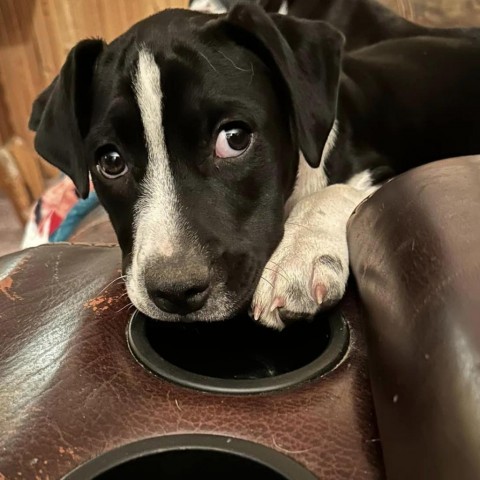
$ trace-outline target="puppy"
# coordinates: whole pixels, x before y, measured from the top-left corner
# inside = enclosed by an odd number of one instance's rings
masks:
[[[358,204],[389,178],[427,161],[479,152],[480,44],[473,35],[461,39],[445,34],[390,39],[345,53],[345,36],[330,24],[267,13],[259,5],[236,5],[228,14],[214,15],[182,10],[168,10],[141,21],[109,45],[99,40],[84,40],[72,49],[58,77],[35,102],[30,125],[36,132],[35,143],[38,153],[72,177],[81,195],[86,196],[89,171],[100,199],[109,214],[121,246],[128,293],[135,306],[151,318],[168,321],[218,321],[234,315],[250,304],[254,319],[277,330],[298,319],[311,317],[341,299],[348,276],[347,220]]]

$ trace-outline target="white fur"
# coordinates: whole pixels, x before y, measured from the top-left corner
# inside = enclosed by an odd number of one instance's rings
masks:
[[[303,198],[310,195],[322,191],[328,184],[328,179],[325,170],[325,164],[332,153],[335,147],[338,136],[339,129],[339,125],[336,119],[327,138],[323,151],[320,164],[318,168],[312,168],[305,159],[301,152],[300,155],[297,177],[297,181],[294,190],[286,203],[285,210],[287,216],[296,204]]]
[[[139,52],[138,68],[134,82],[134,87],[143,125],[148,155],[148,160],[145,177],[142,184],[142,194],[136,206],[136,237],[143,248],[153,248],[161,255],[171,257],[178,245],[178,240],[180,236],[181,224],[179,216],[179,207],[165,142],[162,115],[162,107],[163,99],[160,80],[160,70],[151,53],[144,49]]]
[[[189,8],[191,10],[199,11],[201,12],[218,14],[225,13],[226,9],[220,3],[213,0],[193,0]]]
[[[322,152],[321,163],[319,164],[324,166],[334,149],[338,138],[339,130],[339,125],[338,120],[335,120],[327,138],[325,145]]]
[[[370,170],[368,169],[364,171],[354,175],[345,183],[357,189],[365,192],[369,194],[373,193],[379,187],[372,185],[372,178]]]
[[[217,14],[226,13],[225,7],[219,2],[215,0],[193,0],[188,9],[208,13],[213,13]],[[288,13],[288,4],[287,0],[282,2],[278,13],[285,15],[289,14]]]
[[[288,4],[287,0],[285,0],[283,1],[278,13],[282,14],[283,15],[287,15],[288,13]]]
[[[303,198],[310,195],[318,192],[324,189],[329,182],[322,164],[317,168],[313,168],[308,164],[303,155],[300,153],[296,184],[294,190],[286,203],[285,210],[287,216],[296,204]]]
[[[184,232],[179,212],[179,206],[165,142],[162,114],[162,95],[160,70],[151,52],[144,48],[139,52],[137,69],[133,82],[134,89],[141,115],[148,157],[146,172],[141,185],[141,194],[134,208],[133,247],[133,256],[130,270],[127,274],[127,286],[132,302],[148,314],[155,308],[148,298],[143,278],[146,263],[149,258],[172,257],[179,247],[179,241]]]

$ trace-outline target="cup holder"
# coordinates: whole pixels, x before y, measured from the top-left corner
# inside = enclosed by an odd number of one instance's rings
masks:
[[[236,394],[266,392],[291,387],[332,370],[340,361],[348,346],[349,334],[347,325],[342,315],[338,313],[316,319],[312,322],[299,322],[290,326],[281,332],[268,329],[257,324],[246,315],[222,322],[172,323],[152,320],[137,311],[133,315],[128,325],[127,338],[132,352],[139,362],[155,373],[177,384],[210,392]]]
[[[102,455],[88,462],[65,476],[62,480],[119,480],[128,479],[157,480],[196,480],[200,479],[217,480],[244,480],[248,478],[267,480],[315,480],[314,476],[302,466],[287,456],[269,448],[247,441],[212,435],[174,435],[143,440],[123,446]]]

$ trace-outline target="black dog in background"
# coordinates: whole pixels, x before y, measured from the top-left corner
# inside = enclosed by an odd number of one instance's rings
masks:
[[[345,50],[353,50],[374,44],[389,39],[401,38],[426,35],[431,36],[454,37],[461,37],[468,36],[477,37],[479,34],[476,28],[429,28],[411,22],[395,13],[375,0],[246,0],[190,0],[190,9],[206,11],[212,13],[225,13],[237,3],[250,3],[259,5],[268,12],[286,14],[300,18],[327,22],[344,34],[346,40],[345,45]]]

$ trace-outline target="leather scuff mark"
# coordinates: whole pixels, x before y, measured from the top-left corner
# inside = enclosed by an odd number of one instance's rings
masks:
[[[21,269],[31,257],[30,253],[25,255],[25,256],[11,266],[6,268],[4,272],[4,276],[0,280],[0,294],[4,295],[11,301],[17,301],[24,299],[12,291],[13,284],[13,280],[12,276],[21,270]]]
[[[79,455],[76,454],[73,448],[69,447],[64,447],[60,446],[58,449],[58,451],[60,454],[61,455],[69,456],[72,460],[77,461],[81,460],[80,459]]]
[[[123,282],[119,284],[117,282],[124,279],[121,275],[109,283],[100,292],[96,297],[89,300],[83,305],[84,308],[92,310],[94,312],[103,312],[111,308],[114,304],[118,304],[120,300],[126,297],[126,292],[125,285]],[[106,291],[112,287],[110,292]]]
[[[113,297],[101,296],[98,297],[90,300],[84,304],[84,307],[90,309],[94,312],[100,311],[104,311],[109,309],[111,304],[113,303],[114,299]]]
[[[10,276],[8,276],[0,280],[0,292],[6,296],[9,300],[14,301],[22,300],[22,297],[18,296],[15,292],[12,291],[13,282],[13,278]]]

